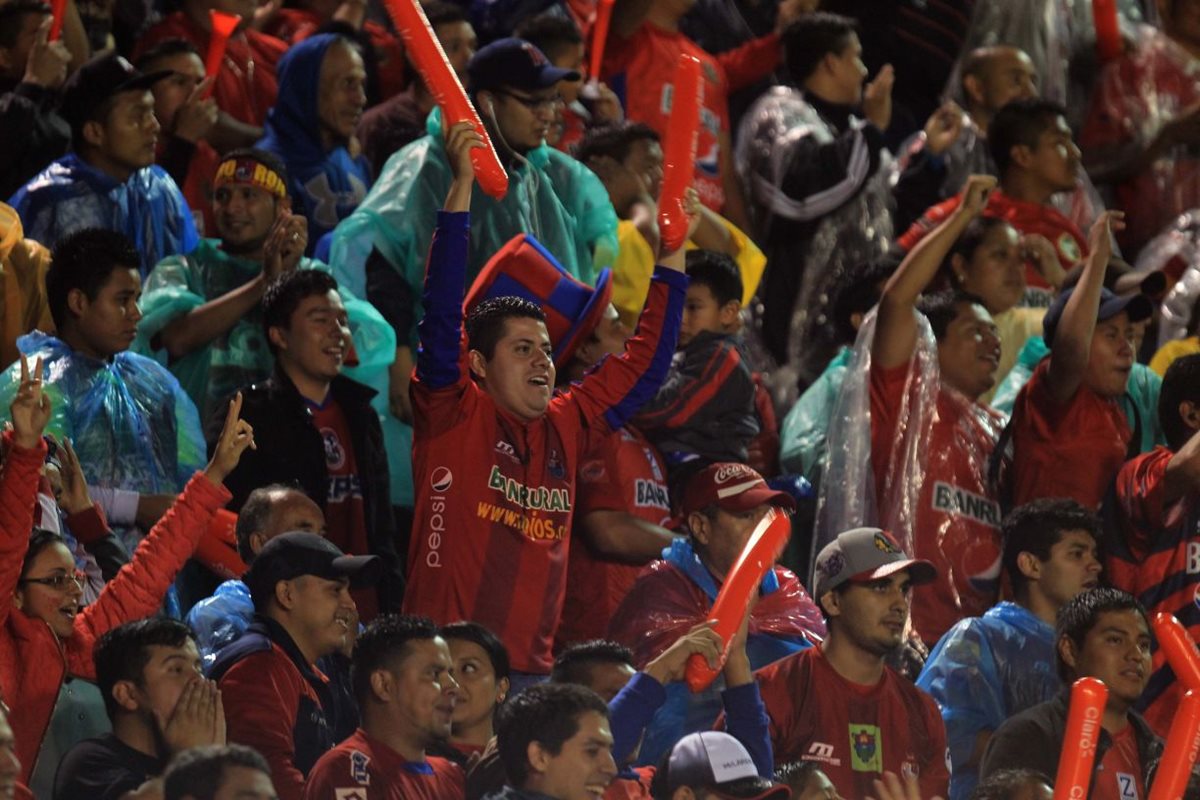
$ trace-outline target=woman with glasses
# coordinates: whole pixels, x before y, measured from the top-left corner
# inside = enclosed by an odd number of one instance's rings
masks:
[[[70,551],[60,536],[42,530],[30,538],[40,470],[47,447],[41,437],[51,412],[49,400],[42,392],[42,364],[39,358],[32,373],[22,356],[20,386],[10,408],[13,431],[4,435],[7,452],[0,470],[0,693],[12,707],[11,722],[22,767],[21,782],[28,784],[61,687],[67,675],[95,680],[92,647],[101,634],[120,624],[155,614],[178,570],[192,554],[214,515],[231,497],[222,482],[254,439],[249,425],[239,419],[241,396],[233,401],[213,458],[203,473],[192,477],[177,502],[139,545],[131,561],[102,591],[95,603],[81,609],[82,583]]]

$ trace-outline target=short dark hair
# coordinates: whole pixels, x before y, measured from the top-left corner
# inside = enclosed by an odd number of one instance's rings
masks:
[[[629,155],[634,143],[641,140],[660,142],[661,138],[654,130],[644,123],[626,121],[608,124],[588,129],[576,150],[576,159],[585,164],[593,159],[606,156],[622,163]]]
[[[447,640],[469,641],[479,646],[487,654],[497,680],[509,678],[511,669],[508,652],[502,641],[488,628],[478,623],[464,620],[441,626],[440,635]]]
[[[1048,777],[1039,771],[1026,768],[1013,768],[1000,770],[991,774],[977,784],[969,796],[969,800],[1015,800],[1021,791],[1032,783],[1038,782],[1050,785],[1051,781]]]
[[[549,58],[553,60],[561,49],[570,46],[582,44],[584,40],[581,32],[576,24],[569,18],[551,13],[544,13],[539,15],[525,19],[513,30],[513,36],[531,43]]]
[[[851,319],[856,314],[865,314],[878,304],[882,294],[882,284],[894,273],[899,264],[899,258],[894,256],[859,265],[844,272],[833,289],[834,298],[832,319],[839,344],[853,344],[857,337],[857,331]]]
[[[273,510],[275,500],[279,494],[286,492],[297,492],[303,494],[303,490],[297,486],[280,483],[275,483],[260,487],[252,491],[239,512],[235,528],[235,536],[239,555],[244,563],[248,566],[254,561],[255,555],[251,547],[250,538],[252,534],[265,528]]]
[[[858,32],[857,23],[849,17],[826,12],[816,12],[802,15],[785,26],[782,35],[785,63],[792,78],[797,84],[801,84],[811,76],[825,56],[831,54],[841,54],[849,44],[850,37]]]
[[[959,316],[961,305],[976,305],[985,306],[984,300],[973,294],[954,289],[942,291],[927,295],[921,298],[917,305],[918,310],[929,320],[935,338],[939,343],[943,340],[951,323]]]
[[[808,781],[810,776],[820,768],[820,762],[812,761],[791,761],[777,766],[775,770],[774,781],[789,786],[794,797],[799,795]]]
[[[261,164],[279,175],[285,189],[290,193],[291,190],[288,171],[285,163],[279,156],[270,151],[255,147],[235,148],[221,156],[220,162],[224,162],[230,159],[251,160]]]
[[[1065,637],[1074,643],[1077,652],[1081,650],[1088,634],[1097,623],[1101,614],[1110,612],[1135,611],[1142,617],[1149,631],[1150,627],[1145,608],[1132,594],[1113,588],[1104,587],[1086,590],[1064,604],[1058,611],[1055,641],[1059,642]],[[1056,665],[1059,676],[1065,684],[1073,680],[1072,671],[1063,660],[1060,650],[1056,645]]]
[[[388,614],[376,618],[358,637],[354,650],[351,677],[353,690],[360,709],[365,709],[371,696],[370,676],[377,671],[388,668],[393,662],[406,656],[408,643],[413,641],[435,639],[439,634],[437,626],[427,617],[411,615]]]
[[[1190,402],[1200,406],[1200,354],[1193,354],[1178,358],[1171,363],[1164,376],[1161,387],[1157,410],[1160,423],[1169,447],[1173,450],[1180,450],[1195,433],[1182,419],[1179,412],[1179,406],[1184,402]]]
[[[431,27],[435,28],[441,25],[458,23],[469,22],[469,17],[462,7],[454,3],[440,0],[434,0],[430,2],[422,4],[422,8]]]
[[[172,759],[163,776],[163,800],[181,800],[185,797],[191,797],[197,800],[213,800],[224,783],[226,770],[232,767],[242,767],[256,770],[270,776],[270,766],[264,757],[250,747],[235,744],[195,747],[183,751]]]
[[[130,681],[139,686],[143,685],[145,668],[150,659],[150,648],[154,646],[171,647],[181,647],[189,640],[195,641],[191,628],[178,620],[156,616],[119,625],[103,634],[94,647],[93,654],[97,685],[103,696],[108,717],[114,722],[121,709],[113,696],[113,688],[118,681]]]
[[[579,716],[586,712],[595,712],[608,717],[608,708],[601,697],[589,689],[575,684],[545,683],[529,687],[512,698],[500,709],[496,731],[501,760],[512,785],[521,789],[529,776],[528,749],[530,743],[536,742],[553,755],[557,755],[565,742],[579,732]]]
[[[529,318],[545,322],[545,315],[540,306],[525,298],[514,296],[503,296],[484,300],[477,305],[467,314],[465,325],[470,349],[479,351],[489,362],[493,357],[496,345],[503,338],[507,319]]]
[[[14,0],[0,6],[0,48],[11,49],[15,47],[24,24],[24,17],[34,14],[49,15],[53,12],[49,5],[39,0]],[[22,70],[25,65],[19,65]]]
[[[338,284],[332,276],[322,270],[314,269],[302,269],[285,273],[268,286],[262,299],[263,326],[272,355],[278,350],[270,339],[269,331],[273,327],[288,329],[292,316],[303,300],[311,296],[321,295],[338,290]]]
[[[1066,111],[1060,104],[1039,98],[1015,99],[996,112],[988,128],[988,144],[999,175],[1003,178],[1012,162],[1011,151],[1016,146],[1036,147],[1041,134],[1055,127],[1057,117],[1065,117]]]
[[[202,58],[197,48],[188,40],[181,38],[169,38],[161,41],[140,55],[134,65],[137,70],[144,73],[152,72],[151,67],[159,61],[174,56],[187,54],[194,55]]]
[[[686,255],[686,270],[689,280],[689,286],[707,286],[715,298],[720,308],[732,301],[741,303],[743,295],[743,283],[736,263],[729,255],[710,250],[699,249],[689,251]]]
[[[51,264],[46,275],[47,304],[60,334],[69,320],[67,301],[70,291],[78,289],[90,300],[94,301],[113,273],[119,269],[140,270],[140,256],[132,242],[123,234],[108,229],[90,228],[75,232],[60,240],[53,249]]]
[[[627,647],[611,640],[598,639],[574,644],[567,647],[555,659],[550,676],[550,681],[554,683],[564,683],[588,686],[592,668],[597,665],[606,664],[634,666],[633,652]]]
[[[1100,523],[1096,515],[1073,499],[1041,498],[1025,504],[1013,510],[1002,522],[1003,556],[1003,568],[1007,571],[1015,595],[1020,596],[1028,584],[1028,580],[1018,567],[1018,556],[1023,552],[1029,552],[1042,562],[1047,561],[1054,545],[1061,541],[1065,532],[1073,530],[1082,530],[1088,533],[1099,546],[1101,539]]]

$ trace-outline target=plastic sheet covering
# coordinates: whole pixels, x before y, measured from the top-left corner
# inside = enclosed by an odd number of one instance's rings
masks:
[[[800,279],[791,314],[786,362],[770,373],[771,390],[777,408],[790,408],[798,396],[798,383],[810,383],[822,372],[837,350],[831,319],[832,291],[848,268],[882,259],[890,248],[894,233],[892,223],[893,202],[892,191],[899,174],[889,153],[884,150],[877,171],[867,179],[861,191],[840,208],[821,217],[811,238],[790,241],[785,250],[777,245],[765,248],[776,269],[798,270]],[[776,219],[799,221],[786,210],[795,203],[782,193],[781,185],[792,143],[808,136],[823,144],[833,141],[835,135],[796,89],[777,87],[764,94],[746,114],[739,126],[735,158],[761,242],[772,238],[768,232]],[[780,298],[767,298],[772,283],[769,269],[763,285],[764,300],[779,302]]]
[[[213,595],[198,602],[187,615],[187,623],[194,633],[203,664],[203,670],[207,674],[220,651],[237,638],[249,627],[255,611],[248,587],[240,580],[227,580],[219,586]]]
[[[1160,270],[1178,279],[1161,305],[1158,335],[1158,348],[1172,340],[1185,338],[1193,310],[1200,295],[1200,209],[1194,209],[1181,215],[1166,229],[1144,246],[1139,254],[1136,265],[1138,271]]]
[[[950,800],[965,800],[978,781],[978,767],[966,767],[981,731],[994,731],[1009,717],[1054,697],[1062,687],[1055,668],[1054,628],[1027,610],[1011,602],[1001,602],[980,617],[963,620],[946,633],[930,655],[917,681],[917,686],[929,693],[938,704],[946,729],[952,768]]]
[[[1099,76],[1080,142],[1085,151],[1102,154],[1107,151],[1124,154],[1130,146],[1144,150],[1166,125],[1200,100],[1200,63],[1159,30],[1149,26],[1138,27],[1134,47],[1120,59],[1105,66]],[[1193,141],[1170,146],[1148,166],[1116,186],[1116,204],[1126,212],[1127,229],[1121,238],[1139,246],[1156,236],[1178,216],[1200,206],[1200,162]]]
[[[528,162],[510,170],[508,193],[499,202],[478,191],[472,194],[468,281],[472,280],[489,258],[518,232],[532,233],[572,275],[592,285],[599,268],[612,265],[617,249],[617,218],[601,180],[578,161],[543,144],[526,154]],[[437,212],[442,206],[452,177],[444,148],[440,114],[436,108],[427,121],[428,134],[393,155],[363,202],[335,231],[330,257],[336,279],[358,297],[366,297],[365,263],[375,247],[413,289],[415,320],[421,318],[420,291]],[[410,331],[396,331],[399,342],[416,344],[416,322]]]
[[[609,636],[633,649],[636,667],[641,668],[694,626],[706,618],[720,588],[694,552],[688,539],[679,538],[664,553],[664,560],[652,562],[641,575],[610,621]],[[777,566],[760,583],[761,595],[751,615],[747,652],[755,670],[824,639],[826,632],[823,616],[796,576],[785,568]],[[686,733],[710,729],[721,711],[720,692],[724,685],[720,679],[707,690],[693,695],[682,682],[668,687],[668,702],[660,709],[648,730],[637,763],[652,764]]]
[[[878,318],[873,310],[862,325],[828,432],[828,464],[820,489],[814,545],[818,550],[842,532],[853,527],[874,526],[891,531],[907,553],[931,560],[939,570],[938,582],[918,589],[913,612],[914,626],[925,642],[935,641],[958,618],[981,613],[994,604],[999,586],[1000,560],[999,535],[1000,510],[985,488],[989,457],[1005,422],[1001,416],[941,384],[936,341],[927,318],[917,313],[918,341],[898,395],[887,402],[897,402],[889,453],[872,452],[871,350]],[[874,463],[877,456],[889,459],[887,465]]]
[[[785,417],[781,433],[780,464],[784,471],[800,474],[815,483],[826,453],[827,432],[853,352],[850,347],[844,347],[837,355],[818,379],[804,392]]]

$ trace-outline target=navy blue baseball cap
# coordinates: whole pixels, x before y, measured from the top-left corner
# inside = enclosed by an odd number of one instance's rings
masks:
[[[548,88],[563,80],[579,80],[582,76],[579,72],[553,66],[549,60],[536,46],[525,40],[511,37],[495,41],[477,51],[467,66],[472,91],[497,89],[505,87],[527,91],[536,91]]]
[[[1150,318],[1154,311],[1154,305],[1144,294],[1138,293],[1126,295],[1118,295],[1106,288],[1101,290],[1097,321],[1102,322],[1109,320],[1123,312],[1127,312],[1131,322],[1139,322]],[[1043,319],[1043,337],[1047,346],[1052,348],[1055,333],[1066,305],[1075,290],[1075,286],[1059,294],[1050,306]]]

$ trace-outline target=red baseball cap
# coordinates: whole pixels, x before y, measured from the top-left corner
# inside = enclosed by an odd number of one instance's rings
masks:
[[[725,462],[710,465],[692,477],[686,486],[681,508],[684,515],[699,511],[714,504],[727,512],[740,513],[765,504],[781,507],[791,511],[795,509],[795,501],[788,493],[770,488],[760,473],[741,463]]]

